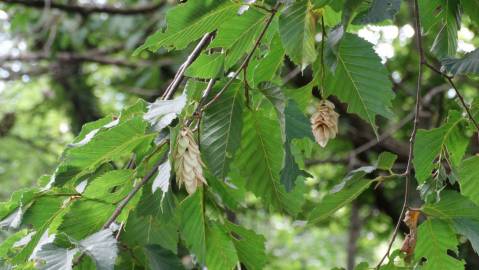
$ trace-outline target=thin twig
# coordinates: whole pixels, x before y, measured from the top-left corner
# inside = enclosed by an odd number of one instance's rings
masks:
[[[172,82],[169,86],[165,91],[164,95],[161,97],[164,99],[170,99],[181,83],[183,81],[186,70],[200,54],[204,48],[208,46],[214,35],[214,33],[206,33],[202,38],[187,58],[185,62],[181,65]]]
[[[414,0],[414,13],[415,21],[416,41],[416,45],[419,53],[420,61],[418,67],[418,72],[416,94],[416,103],[415,107],[414,116],[413,129],[410,136],[409,151],[405,174],[405,184],[403,202],[402,208],[398,220],[394,229],[393,234],[389,242],[387,250],[376,267],[376,269],[379,269],[383,262],[389,255],[393,244],[397,236],[400,225],[406,209],[408,205],[409,184],[411,180],[413,152],[414,144],[418,127],[419,119],[419,115],[421,107],[421,88],[423,73],[423,66],[425,62],[425,56],[422,43],[421,26],[419,11],[418,0]]]
[[[201,118],[202,112],[202,107],[203,105],[206,101],[216,82],[216,79],[210,79],[208,83],[196,108],[191,117],[191,118],[186,121],[185,125],[188,126],[193,122],[193,118],[197,117],[199,119]]]
[[[479,125],[478,123],[473,116],[468,105],[466,103],[463,96],[462,95],[455,84],[453,80],[453,77],[446,74],[429,63],[424,61],[424,65],[441,76],[444,77],[454,90],[456,94],[456,95],[459,99],[462,106],[465,110],[468,115],[468,116],[474,125],[477,131],[479,132]]]
[[[249,54],[247,55],[245,59],[240,66],[233,74],[227,82],[217,94],[204,106],[202,110],[204,110],[217,100],[228,88],[234,81],[238,76],[243,69],[247,66],[254,53],[259,46],[261,42],[273,20],[277,12],[280,5],[280,2],[278,1],[274,8],[271,10],[271,14],[268,19],[258,38],[255,43],[253,48]]]

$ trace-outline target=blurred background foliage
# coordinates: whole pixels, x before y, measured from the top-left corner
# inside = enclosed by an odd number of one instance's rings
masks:
[[[189,51],[177,52],[160,51],[156,53],[143,52],[139,57],[132,57],[132,52],[152,33],[164,26],[164,14],[176,1],[96,0],[58,0],[52,1],[28,0],[0,0],[0,200],[6,200],[13,190],[34,185],[41,175],[51,173],[64,147],[68,144],[84,123],[112,114],[142,98],[151,101],[160,96]],[[391,181],[365,193],[353,205],[340,210],[329,220],[313,228],[305,226],[304,222],[260,210],[262,205],[251,195],[248,201],[249,208],[258,210],[241,213],[236,217],[240,223],[265,235],[270,259],[266,269],[328,269],[340,265],[351,269],[355,261],[376,262],[385,249],[394,224],[398,219],[403,189],[400,181]],[[407,159],[407,139],[411,126],[418,57],[413,45],[415,34],[412,25],[410,5],[404,2],[396,20],[377,26],[356,27],[355,31],[362,37],[372,43],[391,73],[396,95],[394,109],[397,118],[389,122],[379,121],[380,133],[393,129],[393,135],[378,142],[370,127],[356,117],[346,113],[346,108],[340,104],[340,136],[325,148],[301,141],[295,142],[296,158],[303,159],[309,172],[307,199],[311,206],[322,198],[327,190],[339,183],[349,169],[375,162],[380,152],[389,151],[399,155],[395,170],[402,171]],[[428,70],[423,91],[425,96],[420,128],[431,128],[437,126],[445,119],[447,112],[444,108],[459,108],[454,93],[442,78]],[[479,44],[477,26],[465,17],[459,33],[459,55],[474,50]],[[288,87],[294,89],[306,85],[311,79],[311,70],[300,72],[291,64],[284,67],[285,77],[289,78]],[[457,82],[468,103],[477,96],[478,81],[474,78],[463,78]],[[468,269],[477,269],[478,259],[468,245],[463,245],[461,252],[468,261]],[[325,10],[327,17],[334,23],[334,10]],[[435,37],[431,36],[424,37],[429,47]],[[306,97],[312,108],[317,99]],[[477,152],[477,141],[473,141],[470,147]],[[401,237],[406,230],[402,228]]]

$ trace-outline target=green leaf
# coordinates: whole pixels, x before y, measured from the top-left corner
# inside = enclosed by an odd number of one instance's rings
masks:
[[[376,167],[379,169],[386,170],[391,170],[394,164],[398,157],[397,155],[389,152],[383,152],[379,155]]]
[[[392,85],[388,77],[388,72],[381,63],[380,59],[374,52],[370,43],[352,34],[347,34],[341,43],[338,51],[337,60],[337,66],[334,74],[327,72],[325,87],[325,95],[336,95],[341,101],[348,104],[348,112],[355,113],[370,124],[376,133],[376,114],[389,118],[393,116],[391,109],[391,101],[394,96],[392,90]],[[318,79],[320,79],[319,72],[318,73]]]
[[[195,193],[185,199],[180,205],[178,210],[179,214],[180,233],[182,238],[185,242],[188,249],[196,256],[200,263],[204,264],[206,261],[206,226],[204,213],[203,194],[203,189],[198,189]]]
[[[71,270],[73,266],[73,259],[75,255],[80,250],[76,249],[71,249],[61,248],[56,246],[52,244],[45,244],[38,253],[38,259],[45,262],[45,264],[40,266],[40,270]]]
[[[298,106],[293,100],[289,100],[284,110],[285,124],[285,130],[286,138],[284,147],[285,151],[284,167],[281,171],[280,180],[288,192],[292,190],[296,181],[299,176],[308,176],[309,174],[300,169],[294,158],[291,148],[294,139],[308,138],[314,141],[309,120],[303,113]]]
[[[237,252],[239,260],[246,266],[248,270],[259,270],[263,269],[267,259],[265,249],[265,238],[261,235],[256,234],[254,231],[246,229],[238,225],[232,223],[226,222],[225,227],[229,232],[229,233]]]
[[[93,201],[88,201],[78,200],[73,202],[69,209],[68,213],[64,215],[63,220],[58,230],[67,234],[69,237],[77,240],[82,239],[100,230],[104,224],[111,215],[115,209],[114,205],[110,204]]]
[[[55,174],[54,181],[54,185],[62,185],[68,181],[72,181],[94,171],[100,164],[129,153],[139,145],[146,142],[151,142],[156,134],[149,134],[145,135],[145,131],[147,126],[146,122],[139,118],[133,118],[109,130],[97,135],[88,143],[82,146],[73,148],[67,150],[63,161]]]
[[[62,208],[64,200],[69,198],[66,196],[44,196],[46,197],[41,197],[35,200],[32,205],[25,212],[23,218],[22,225],[28,226],[37,230],[41,228],[45,224],[49,221],[52,216]]]
[[[207,79],[216,78],[222,74],[223,70],[225,56],[221,53],[215,53],[211,54],[202,54],[193,62],[191,66],[188,67],[185,73],[186,76],[202,79]]]
[[[146,245],[145,248],[145,252],[148,259],[149,264],[150,268],[148,269],[163,270],[183,270],[184,268],[179,259],[175,254],[170,251],[165,249],[158,245]]]
[[[418,227],[417,238],[417,242],[415,252],[415,257],[418,261],[422,258],[426,258],[427,260],[421,269],[426,270],[438,270],[436,269],[453,270],[464,269],[464,262],[456,259],[448,255],[448,250],[452,251],[457,254],[457,249],[458,241],[454,231],[448,223],[435,219],[429,219],[424,222]]]
[[[207,268],[213,270],[233,269],[238,262],[238,258],[235,247],[230,239],[220,227],[215,224],[210,225],[212,226],[208,226],[207,233],[208,237],[207,240],[206,263]]]
[[[461,5],[463,6],[463,10],[470,18],[470,19],[478,25],[479,23],[479,12],[477,12],[479,9],[479,1],[475,0],[471,0],[467,1],[461,1]]]
[[[81,251],[85,252],[89,256],[94,260],[97,270],[113,270],[118,252],[117,242],[113,235],[113,232],[109,229],[105,229],[91,235],[77,243],[75,243]]]
[[[478,49],[466,54],[464,57],[459,59],[455,58],[447,58],[442,61],[443,68],[449,73],[453,75],[479,74],[479,49]]]
[[[467,238],[470,242],[472,246],[476,253],[477,254],[479,254],[479,221],[470,219],[463,219],[459,218],[453,220],[454,227],[457,232]]]
[[[213,174],[221,181],[225,178],[228,172],[230,163],[239,147],[241,138],[243,106],[242,88],[240,83],[235,83],[215,102],[205,111],[202,118],[201,127],[202,135],[200,141],[204,160]]]
[[[419,2],[419,6],[422,24],[423,28],[426,33],[433,33],[437,35],[432,46],[431,51],[440,59],[450,56],[454,56],[456,54],[458,33],[456,32],[460,29],[461,11],[459,0],[424,0]]]
[[[374,0],[371,5],[371,6],[368,10],[357,15],[355,19],[353,20],[353,24],[373,24],[381,22],[388,19],[394,19],[394,16],[399,12],[402,0]]]
[[[253,85],[257,85],[262,82],[271,81],[275,78],[276,74],[283,64],[285,52],[284,52],[279,35],[275,35],[271,42],[270,47],[268,52],[259,62],[254,69],[253,80]]]
[[[441,194],[441,199],[438,203],[432,204],[427,204],[422,208],[423,212],[427,215],[436,218],[449,220],[456,219],[462,219],[466,218],[468,219],[479,220],[479,207],[467,198],[456,192],[448,191],[442,191]]]
[[[312,11],[312,5],[309,0],[298,0],[281,13],[279,20],[279,29],[284,48],[287,54],[294,63],[301,66],[301,70],[305,68],[316,60],[317,54],[315,47],[315,27],[316,23]]]
[[[461,192],[463,195],[467,197],[472,201],[477,204],[479,204],[479,184],[477,176],[477,171],[479,167],[479,156],[474,156],[463,161],[459,169],[459,181]]]
[[[308,222],[315,223],[323,221],[329,217],[333,214],[338,210],[351,202],[355,199],[371,185],[372,181],[361,178],[364,176],[363,172],[358,172],[358,174],[350,177],[353,177],[346,182],[348,183],[340,184],[340,191],[338,187],[334,188],[332,192],[324,197],[322,201],[312,210],[308,218]]]
[[[277,120],[270,118],[268,112],[263,109],[257,110],[245,111],[243,130],[240,149],[241,155],[237,155],[238,158],[236,164],[239,169],[241,174],[247,179],[246,188],[254,193],[256,196],[261,197],[266,205],[272,206],[279,210],[285,211],[293,214],[299,211],[303,201],[303,197],[300,188],[288,193],[280,182],[280,173],[282,166],[284,155],[283,142],[282,142],[280,126]]]
[[[249,53],[253,47],[257,39],[257,38],[264,26],[267,16],[268,15],[254,8],[250,8],[249,10],[240,16],[235,15],[223,22],[221,24],[218,28],[217,35],[208,48],[222,48],[226,49],[225,69],[228,69],[238,62],[245,53]]]
[[[181,4],[171,9],[166,16],[167,24],[167,28],[165,32],[159,31],[149,37],[143,45],[136,50],[134,54],[137,54],[145,49],[156,50],[162,47],[173,48],[179,50],[183,49],[190,43],[198,39],[205,34],[213,31],[223,24],[237,16],[237,12],[240,6],[240,4],[229,1],[221,0],[207,0],[203,1],[188,1],[187,3]]]
[[[89,198],[98,199],[103,201],[112,203],[116,203],[123,199],[129,192],[133,187],[134,174],[134,170],[121,169],[107,172],[99,177],[93,180],[87,187],[83,194],[84,197]]]
[[[424,183],[431,175],[433,170],[435,167],[435,160],[443,151],[447,151],[449,155],[449,159],[454,166],[458,166],[466,150],[468,144],[468,140],[462,132],[460,124],[465,120],[458,111],[451,111],[448,117],[447,123],[441,127],[429,130],[419,130],[417,133],[414,149],[414,157],[413,162],[415,170],[415,174],[417,179],[420,184]]]
[[[17,232],[9,236],[0,243],[0,258],[4,259],[8,257],[7,256],[11,248],[15,246],[17,242],[27,235],[28,230],[24,229]]]
[[[169,125],[182,111],[186,104],[187,100],[186,96],[183,94],[172,100],[166,100],[158,99],[154,102],[148,105],[148,111],[144,114],[143,119],[149,122],[155,131],[159,132]]]

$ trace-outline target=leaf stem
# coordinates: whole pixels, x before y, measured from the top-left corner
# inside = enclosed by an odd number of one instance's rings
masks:
[[[410,136],[409,145],[409,151],[405,174],[405,184],[402,209],[394,229],[393,234],[389,242],[387,250],[375,269],[379,269],[383,262],[389,255],[393,244],[397,236],[402,219],[408,206],[409,187],[411,179],[412,169],[413,150],[417,132],[419,120],[419,115],[421,108],[421,87],[423,76],[423,66],[426,63],[425,58],[422,41],[421,28],[418,0],[414,0],[414,13],[415,21],[416,43],[420,59],[418,66],[418,73],[416,91],[416,100],[413,124],[413,129]]]

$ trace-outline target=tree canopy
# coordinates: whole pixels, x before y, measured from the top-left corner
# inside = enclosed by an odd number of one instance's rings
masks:
[[[425,269],[479,269],[479,180],[477,175],[479,140],[478,48],[479,2],[475,0],[284,0],[122,1],[0,0],[0,199],[0,270],[7,269],[204,269],[215,270],[240,269]]]

